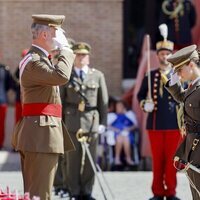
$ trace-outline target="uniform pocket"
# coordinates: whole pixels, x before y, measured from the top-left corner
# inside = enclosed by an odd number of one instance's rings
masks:
[[[60,119],[58,118],[56,118],[52,116],[40,116],[39,121],[39,125],[42,126],[47,126],[58,127],[59,125],[59,123]]]
[[[89,82],[86,84],[87,89],[86,87],[86,91],[87,95],[85,96],[96,96],[97,94],[97,90],[99,87],[98,83],[97,83],[93,81]]]

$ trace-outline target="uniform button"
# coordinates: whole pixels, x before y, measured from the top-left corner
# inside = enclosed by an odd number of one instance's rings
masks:
[[[157,93],[157,90],[155,89],[152,91],[155,93]]]
[[[192,107],[192,104],[190,102],[189,107]]]
[[[170,96],[168,96],[168,99],[172,99],[172,97]]]
[[[154,87],[157,87],[158,84],[154,83]]]
[[[84,90],[87,88],[85,87],[87,86],[83,85],[80,87]]]
[[[159,103],[156,101],[153,103],[156,105]]]
[[[157,107],[155,107],[154,110],[157,111]]]
[[[155,76],[158,77],[159,75],[159,73],[156,73]]]
[[[154,95],[154,99],[157,99],[157,95]]]
[[[157,82],[158,80],[158,78],[155,78],[154,81]]]

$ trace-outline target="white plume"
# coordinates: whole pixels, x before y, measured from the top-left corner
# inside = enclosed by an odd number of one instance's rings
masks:
[[[166,24],[162,24],[160,25],[159,26],[160,34],[163,36],[164,40],[167,40],[168,32],[168,28]]]

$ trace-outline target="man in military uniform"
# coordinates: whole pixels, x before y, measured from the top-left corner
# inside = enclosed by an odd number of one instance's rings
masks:
[[[176,108],[177,104],[172,97],[164,87],[163,81],[161,78],[161,72],[168,76],[172,73],[171,65],[167,61],[167,57],[172,53],[173,49],[173,42],[166,40],[157,43],[156,46],[157,51],[157,55],[160,65],[158,69],[150,71],[149,75],[151,80],[149,88],[148,83],[148,78],[149,77],[145,76],[138,94],[138,99],[143,110],[143,111],[148,112],[147,124],[146,126],[148,133],[152,152],[153,168],[153,176],[152,191],[154,195],[150,200],[163,200],[166,195],[166,200],[179,200],[175,195],[176,193],[175,189],[177,184],[176,175],[176,171],[172,164],[173,156],[177,147],[180,138],[180,134],[178,128],[176,116]],[[151,93],[152,99],[147,99],[150,95]],[[149,91],[150,87],[152,89]]]
[[[89,56],[91,48],[88,43],[78,42],[73,47],[74,52],[76,56],[72,73],[71,78],[69,82],[65,87],[63,93],[64,115],[65,122],[68,128],[71,137],[76,147],[76,151],[67,153],[67,176],[68,188],[72,199],[92,200],[91,194],[94,182],[94,173],[90,162],[87,156],[88,155],[84,155],[81,144],[77,139],[76,135],[81,128],[84,134],[88,137],[89,149],[93,159],[95,163],[96,159],[96,151],[98,140],[98,132],[102,132],[106,125],[107,119],[107,111],[108,97],[106,84],[103,73],[96,69],[89,67]]]
[[[65,150],[74,150],[73,144],[61,119],[62,117],[62,108],[59,90],[58,86],[64,84],[70,79],[71,71],[75,56],[70,48],[69,48],[67,40],[61,28],[62,23],[66,17],[62,15],[32,15],[33,23],[31,27],[33,38],[31,47],[27,55],[22,60],[19,65],[20,75],[20,83],[22,95],[22,114],[23,118],[16,124],[13,139],[13,144],[16,150],[20,152],[23,178],[24,184],[24,191],[30,193],[31,198],[34,196],[38,196],[43,200],[47,200],[51,199],[51,192],[56,171],[59,154],[63,154]],[[58,45],[61,50],[58,58],[58,62],[54,67],[48,57],[50,52],[54,45]]]

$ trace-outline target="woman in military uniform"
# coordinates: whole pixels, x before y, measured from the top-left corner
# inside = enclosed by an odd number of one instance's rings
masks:
[[[167,59],[172,64],[175,72],[167,83],[166,86],[168,90],[172,95],[176,101],[184,103],[183,109],[184,117],[183,129],[185,130],[186,136],[184,140],[178,149],[175,156],[174,161],[175,166],[177,166],[177,162],[181,167],[186,166],[184,169],[187,174],[191,187],[192,195],[194,200],[200,200],[200,169],[199,171],[200,163],[200,142],[199,144],[200,136],[200,75],[200,70],[199,65],[200,61],[199,57],[199,53],[196,45],[191,45],[180,50]],[[180,79],[190,82],[188,89],[184,90],[181,85]]]

